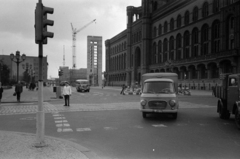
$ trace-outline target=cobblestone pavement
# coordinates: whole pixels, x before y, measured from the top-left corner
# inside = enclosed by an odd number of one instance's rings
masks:
[[[139,102],[135,102],[115,103],[95,104],[73,104],[72,103],[70,107],[65,107],[61,104],[57,104],[53,105],[47,102],[43,102],[45,103],[43,104],[45,113],[67,112],[76,111],[96,111],[115,110],[122,110],[133,109],[137,109],[141,108]],[[31,103],[24,103],[14,106],[13,106],[6,104],[1,104],[0,109],[0,115],[4,115],[23,114],[32,114],[37,112],[38,106],[38,105]],[[189,108],[210,108],[214,106],[212,106],[199,104],[195,104],[187,102],[180,102],[180,109]]]

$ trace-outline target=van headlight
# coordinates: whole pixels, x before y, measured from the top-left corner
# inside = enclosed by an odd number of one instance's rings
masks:
[[[146,106],[147,102],[146,100],[141,100],[140,104],[143,106]]]
[[[172,108],[173,107],[176,105],[176,101],[174,100],[169,100],[169,104]]]

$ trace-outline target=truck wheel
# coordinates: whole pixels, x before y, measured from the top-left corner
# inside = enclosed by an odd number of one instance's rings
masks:
[[[146,112],[142,112],[142,117],[145,119],[147,117],[147,113]]]
[[[219,117],[222,119],[229,119],[230,118],[230,114],[227,110],[226,107],[219,103],[218,106]]]
[[[237,107],[235,110],[235,122],[237,126],[238,129],[240,129],[240,113]]]

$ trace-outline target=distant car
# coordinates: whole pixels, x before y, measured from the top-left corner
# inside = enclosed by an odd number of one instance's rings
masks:
[[[89,92],[90,90],[90,85],[88,80],[76,80],[76,88],[77,92]]]

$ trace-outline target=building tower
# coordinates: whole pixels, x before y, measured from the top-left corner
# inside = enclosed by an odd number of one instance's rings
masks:
[[[102,84],[102,37],[100,36],[88,36],[87,39],[87,78],[92,86],[101,86]]]

